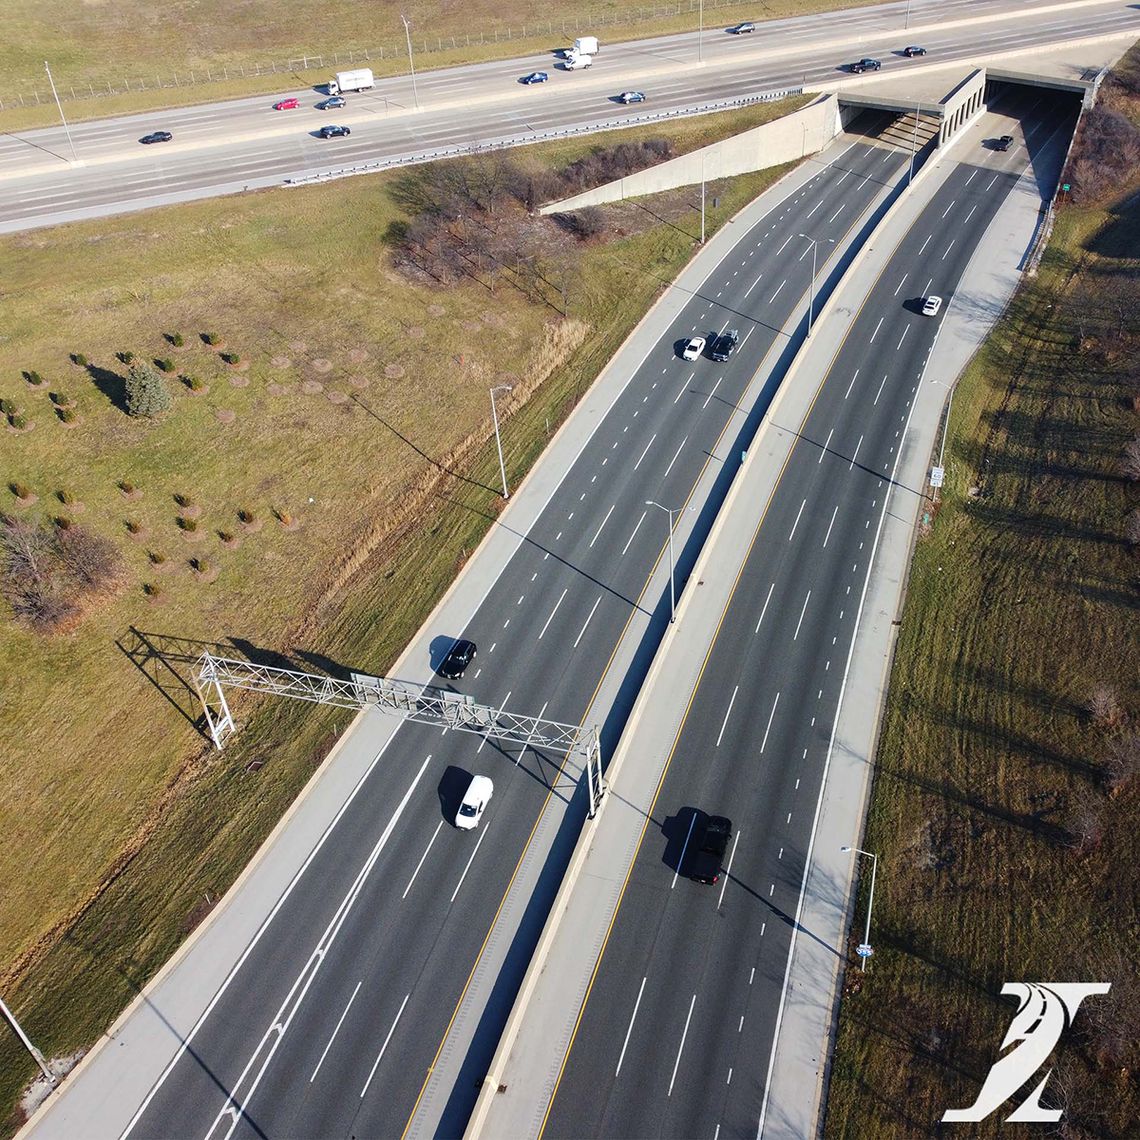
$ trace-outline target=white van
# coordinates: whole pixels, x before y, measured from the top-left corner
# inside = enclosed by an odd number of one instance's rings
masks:
[[[474,775],[456,814],[455,825],[458,829],[469,830],[476,828],[493,794],[493,782],[488,776]]]
[[[591,56],[587,55],[575,55],[571,54],[565,61],[564,66],[565,70],[578,70],[587,68],[591,66],[593,61]]]

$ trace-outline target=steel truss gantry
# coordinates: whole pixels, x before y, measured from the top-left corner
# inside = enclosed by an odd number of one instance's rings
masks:
[[[477,734],[488,738],[558,752],[581,760],[587,786],[590,817],[594,817],[605,791],[601,770],[600,743],[594,726],[572,725],[477,704],[470,696],[439,688],[356,673],[348,680],[215,656],[207,652],[199,659],[195,679],[212,740],[219,750],[237,729],[225,695],[225,688],[238,688],[347,708],[375,707],[408,720]]]

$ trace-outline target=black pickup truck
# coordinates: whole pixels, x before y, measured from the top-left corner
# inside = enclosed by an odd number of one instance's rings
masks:
[[[694,824],[688,847],[686,874],[695,881],[707,884],[715,884],[719,879],[725,853],[732,834],[732,824],[728,818],[720,816],[710,816],[700,813]]]

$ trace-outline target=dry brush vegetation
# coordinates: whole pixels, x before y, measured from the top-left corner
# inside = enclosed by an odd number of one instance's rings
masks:
[[[937,1136],[943,1110],[972,1104],[1008,1026],[1013,1006],[998,995],[1004,981],[1110,981],[1110,995],[1087,1002],[1059,1051],[1045,1100],[1066,1112],[1054,1134],[1076,1140],[1134,1137],[1140,1113],[1140,880],[1140,639],[1135,635],[1140,583],[1135,517],[1140,498],[1140,256],[1140,190],[1135,161],[1116,163],[1117,143],[1133,146],[1140,117],[1135,51],[1104,87],[1105,110],[1085,121],[1070,167],[1081,204],[1063,206],[1038,279],[1026,285],[960,383],[949,446],[948,484],[934,527],[919,540],[894,668],[865,845],[880,854],[874,916],[875,965],[865,976],[849,971],[829,1094],[826,1135],[835,1138]],[[972,1137],[1007,1135],[1008,1108],[969,1130]]]

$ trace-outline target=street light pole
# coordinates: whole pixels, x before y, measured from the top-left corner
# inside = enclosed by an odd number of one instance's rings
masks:
[[[909,19],[911,3],[911,0],[907,0],[904,23],[904,30],[909,29]]]
[[[705,243],[706,237],[705,220],[706,198],[705,161],[705,157],[702,152],[701,203],[701,236],[700,241],[702,245]]]
[[[917,133],[919,122],[919,116],[921,108],[921,103],[916,104],[916,113],[914,129],[912,140],[912,149],[907,184],[909,186],[913,177],[916,152],[917,138]]]
[[[416,110],[420,110],[412,50],[412,46],[410,38],[410,24],[405,15],[401,14],[400,17],[404,25],[406,34],[410,71],[413,90],[414,101]]]
[[[0,998],[0,1012],[12,1027],[25,1047],[30,1053],[53,1088],[57,1085],[58,1079],[51,1071],[41,1051],[35,1047],[5,1002]]]
[[[495,398],[496,392],[511,391],[513,386],[505,384],[493,387],[490,390],[495,434],[503,488],[503,500],[510,499],[505,470]]]
[[[807,337],[811,336],[813,326],[814,306],[814,285],[817,269],[817,249],[819,240],[801,232],[800,237],[811,242],[813,261],[811,279],[809,286],[809,316],[807,332]],[[835,239],[823,239],[833,244]]]
[[[53,79],[48,62],[44,60],[45,68],[49,81],[65,130],[72,155],[72,162],[76,163],[78,160],[74,144]]]
[[[847,852],[852,852],[869,857],[872,861],[872,873],[865,929],[864,943],[858,948],[861,961],[861,970],[865,971],[866,959],[873,953],[869,940],[877,866],[877,855],[871,852],[851,846],[843,846],[840,851]]]
[[[674,516],[680,513],[680,508],[670,509],[654,501],[646,500],[646,505],[658,507],[667,513],[669,520],[669,558],[670,570],[669,574],[671,611],[670,624],[675,623],[676,604],[675,593],[675,573],[673,539]]]
[[[698,52],[698,63],[703,62],[702,51],[703,29],[703,0],[699,0],[699,15],[698,38],[697,44]]]

